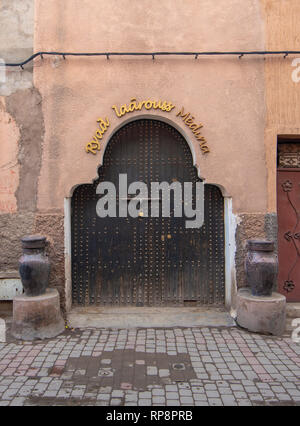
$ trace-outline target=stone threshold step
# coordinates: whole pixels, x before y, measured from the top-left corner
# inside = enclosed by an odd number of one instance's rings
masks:
[[[181,307],[156,307],[154,308],[144,307],[74,307],[67,315],[67,322],[70,328],[87,328],[91,327],[104,328],[147,328],[170,327],[231,327],[235,326],[235,321],[225,309],[219,308],[211,308],[195,307],[191,308]]]

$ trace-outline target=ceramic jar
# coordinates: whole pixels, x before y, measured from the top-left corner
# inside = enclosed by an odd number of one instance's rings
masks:
[[[278,260],[277,256],[274,252],[274,242],[265,240],[249,240],[247,244],[247,253],[245,261],[245,268],[247,283],[251,290],[252,296],[271,296],[276,281],[278,270]]]
[[[50,262],[47,255],[45,253],[46,237],[38,235],[30,235],[22,238],[22,244],[23,254],[19,261],[19,270],[24,290],[26,296],[38,296],[45,293],[49,282],[50,266]]]

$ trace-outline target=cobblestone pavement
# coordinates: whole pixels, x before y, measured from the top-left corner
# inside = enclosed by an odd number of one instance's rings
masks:
[[[300,369],[299,344],[292,343],[290,337],[278,338],[262,336],[245,332],[235,328],[175,328],[167,329],[110,330],[102,329],[69,330],[56,338],[45,341],[0,343],[0,405],[104,405],[149,406],[164,405],[171,406],[216,405],[300,405]]]

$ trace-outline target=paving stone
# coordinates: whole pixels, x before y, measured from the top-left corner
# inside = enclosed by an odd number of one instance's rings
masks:
[[[218,387],[214,384],[206,384],[205,386],[205,390],[216,390],[217,388]]]
[[[239,406],[252,406],[251,401],[244,399],[240,400],[237,400],[238,407]]]
[[[206,401],[207,399],[207,398],[206,394],[195,394],[194,392],[193,397],[193,399],[196,401]]]
[[[176,392],[178,391],[178,387],[175,385],[167,385],[165,386],[166,390],[167,391],[171,391],[171,392],[175,391]]]
[[[165,402],[165,397],[161,396],[153,396],[152,400],[153,402],[153,404],[164,404]]]
[[[166,392],[166,398],[168,399],[175,400],[179,399],[179,393],[177,392]]]
[[[122,401],[121,399],[113,398],[110,400],[110,405],[113,406],[117,406],[121,405]]]
[[[180,396],[180,401],[183,405],[185,403],[189,404],[193,404],[194,401],[192,397],[188,396]]]
[[[98,394],[97,398],[98,400],[109,401],[110,399],[110,394]]]
[[[160,396],[165,394],[165,393],[164,389],[153,389],[152,392],[153,395],[156,396]]]
[[[158,370],[157,367],[148,366],[147,369],[147,375],[156,375],[158,374]]]
[[[206,396],[207,394],[208,398],[218,398],[220,396],[218,391],[206,391]]]
[[[180,406],[180,404],[179,400],[167,400],[166,402],[166,406]]]
[[[223,404],[229,406],[233,405],[237,405],[236,400],[233,396],[229,395],[221,395],[221,398],[223,402]]]
[[[214,406],[222,406],[224,405],[221,399],[219,398],[208,398],[208,401],[209,405]]]
[[[237,399],[243,399],[247,398],[247,394],[244,392],[238,391],[234,391],[234,395],[236,398]]]
[[[166,369],[159,369],[159,377],[166,377],[170,376],[170,371]]]
[[[139,399],[138,404],[140,406],[151,406],[152,404],[152,400],[150,399]]]
[[[122,398],[124,395],[124,391],[122,390],[113,390],[111,395],[113,399],[114,398]]]
[[[142,399],[151,399],[151,392],[147,391],[145,392],[139,392],[139,398]]]

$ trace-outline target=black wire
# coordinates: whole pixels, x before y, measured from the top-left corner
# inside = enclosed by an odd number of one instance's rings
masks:
[[[6,63],[0,62],[0,66],[18,67],[22,67],[28,63],[32,61],[39,56],[43,59],[44,56],[48,55],[57,56],[62,56],[65,60],[66,56],[79,56],[83,57],[96,56],[104,56],[108,59],[112,56],[151,56],[153,60],[157,56],[165,56],[169,55],[182,56],[194,56],[196,60],[200,56],[237,56],[241,59],[243,56],[250,55],[284,55],[284,59],[289,55],[300,54],[300,51],[253,51],[241,52],[237,51],[229,52],[220,51],[204,52],[100,52],[90,53],[68,52],[38,52],[34,54],[22,62],[16,63]]]

